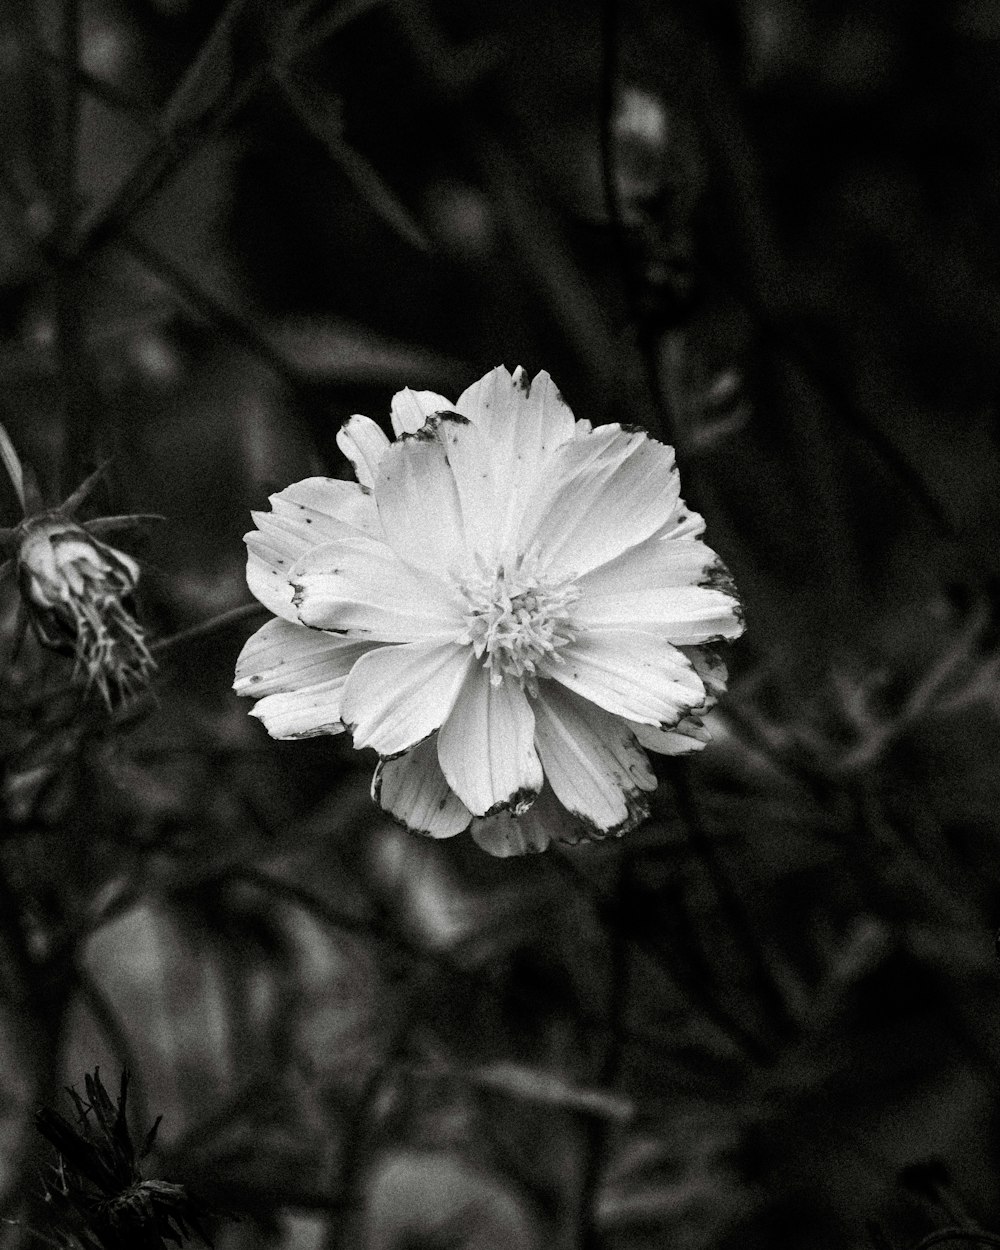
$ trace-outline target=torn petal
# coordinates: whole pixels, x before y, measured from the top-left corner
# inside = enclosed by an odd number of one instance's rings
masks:
[[[389,439],[374,421],[362,414],[355,414],[345,423],[336,436],[338,447],[352,464],[359,484],[367,488],[372,488],[381,458],[390,444]]]
[[[261,720],[271,737],[277,739],[296,739],[343,732],[344,726],[341,719],[341,702],[347,677],[338,677],[314,685],[286,692],[272,694],[260,699],[251,711],[251,715]]]
[[[455,406],[442,395],[428,391],[415,391],[409,388],[405,388],[393,397],[391,408],[391,422],[396,437],[417,432],[424,424],[427,418],[435,413],[452,410]]]
[[[629,722],[630,727],[639,743],[645,748],[660,754],[671,756],[689,754],[703,749],[712,740],[712,735],[698,716],[684,717],[674,728],[666,730],[636,722]]]
[[[251,514],[258,528],[243,537],[248,549],[247,580],[251,592],[269,610],[289,621],[297,620],[288,575],[295,562],[316,545],[359,534],[379,535],[381,527],[373,498],[354,483],[318,477],[303,480],[270,497],[271,511],[256,511]]]

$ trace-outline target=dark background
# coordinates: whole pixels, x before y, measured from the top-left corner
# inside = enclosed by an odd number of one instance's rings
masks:
[[[165,649],[155,695],[112,724],[0,706],[6,983],[2,1180],[10,1216],[27,1193],[36,1225],[40,1150],[24,1130],[26,1111],[99,1063],[109,1079],[131,1067],[137,1119],[165,1115],[151,1172],[183,1180],[241,1219],[218,1226],[222,1249],[273,1247],[905,1247],[946,1226],[997,1228],[998,908],[998,392],[1000,388],[1000,11],[986,0],[921,5],[789,1],[518,3],[6,0],[0,6],[0,417],[53,504],[106,456],[114,458],[91,512],[161,512],[167,519],[132,548],[144,562],[142,619],[161,638],[246,602],[241,536],[268,493],[316,472],[347,476],[334,434],[353,411],[387,422],[391,393],[405,385],[455,395],[497,363],[550,371],[579,418],[641,424],[677,447],[685,493],[735,575],[748,612],[711,748],[691,761],[661,761],[655,820],[620,844],[493,862],[465,840],[424,844],[387,825],[366,795],[373,760],[341,738],[272,744],[228,688],[249,617]],[[0,523],[17,523],[14,495],[0,486]],[[11,635],[15,587],[7,581],[4,631]]]

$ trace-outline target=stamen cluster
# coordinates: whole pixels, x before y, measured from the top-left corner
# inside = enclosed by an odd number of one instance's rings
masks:
[[[511,677],[532,695],[537,693],[538,664],[542,662],[562,663],[558,650],[576,638],[569,626],[569,608],[580,595],[570,578],[550,584],[537,571],[538,560],[530,554],[520,554],[491,565],[477,554],[475,572],[459,580],[458,584],[467,606],[464,615],[465,629],[458,642],[472,647],[476,656],[489,671],[491,684],[498,687],[506,677]]]

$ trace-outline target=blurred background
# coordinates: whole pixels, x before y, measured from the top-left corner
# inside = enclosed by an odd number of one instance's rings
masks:
[[[1000,12],[989,0],[947,0],[925,8],[884,0],[619,0],[489,4],[436,0],[7,0],[0,4],[0,418],[53,505],[108,456],[112,462],[87,514],[160,513],[167,519],[127,546],[142,562],[141,618],[163,647],[154,694],[109,720],[58,697],[71,664],[27,642],[0,674],[0,1044],[0,1186],[8,1244],[39,1244],[28,1224],[59,1241],[39,1194],[50,1151],[31,1129],[32,1110],[99,1065],[110,1089],[127,1066],[136,1132],[164,1116],[146,1174],[185,1183],[222,1213],[212,1230],[220,1250],[462,1247],[721,1250],[786,1246],[903,1248],[950,1227],[956,1242],[998,1225],[999,770]],[[334,436],[351,412],[387,423],[391,394],[405,385],[455,395],[497,363],[550,371],[579,418],[640,424],[677,448],[685,492],[735,576],[748,612],[710,748],[694,759],[659,759],[655,819],[620,843],[493,861],[466,839],[423,843],[389,825],[367,795],[374,759],[342,737],[275,744],[230,691],[235,655],[264,615],[224,614],[248,602],[241,537],[270,493],[313,473],[349,476]],[[3,656],[12,652],[17,588],[8,576],[0,600]],[[0,525],[20,519],[14,492],[0,482]]]

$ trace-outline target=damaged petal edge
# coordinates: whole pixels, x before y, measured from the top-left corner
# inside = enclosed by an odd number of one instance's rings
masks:
[[[480,816],[479,819],[486,819],[505,811],[510,812],[513,817],[523,816],[533,805],[540,792],[529,787],[522,787],[506,799],[495,804]]]
[[[579,829],[580,836],[575,838],[565,836],[557,832],[553,832],[553,837],[563,845],[572,845],[620,838],[632,831],[649,818],[651,809],[648,801],[641,792],[624,791],[627,813],[625,819],[617,825],[604,830],[585,814],[568,808],[566,810]]]
[[[418,430],[411,432],[405,432],[398,437],[397,444],[401,444],[412,441],[425,442],[434,440],[441,425],[447,423],[461,425],[467,425],[471,424],[467,418],[452,410],[444,410],[428,415],[423,424]]]

